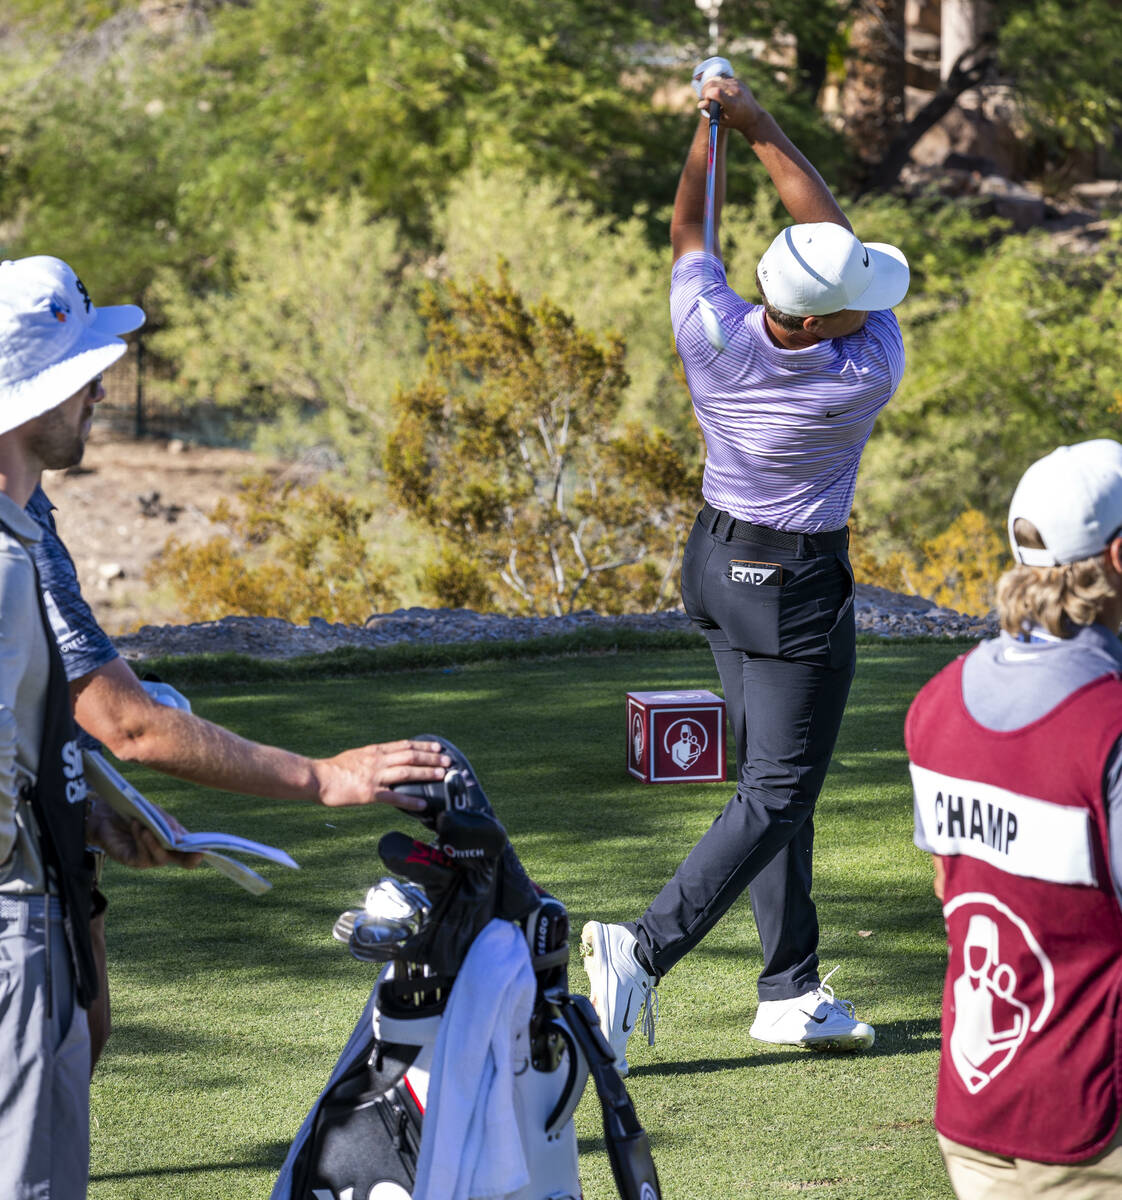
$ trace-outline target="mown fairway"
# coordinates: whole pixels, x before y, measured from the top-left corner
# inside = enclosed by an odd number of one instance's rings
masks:
[[[944,938],[928,860],[911,846],[911,797],[902,743],[903,713],[918,687],[962,648],[961,644],[864,645],[842,736],[818,810],[815,894],[822,922],[822,970],[842,966],[831,982],[877,1029],[877,1046],[864,1056],[824,1056],[756,1044],[746,1036],[755,1002],[758,944],[746,895],[707,940],[664,981],[656,1046],[632,1038],[630,1092],[652,1141],[665,1197],[682,1200],[811,1194],[825,1198],[949,1197],[930,1122],[937,1051]],[[343,811],[230,797],[133,769],[131,780],[194,830],[223,829],[284,847],[303,865],[298,873],[265,866],[275,889],[255,899],[204,866],[194,873],[107,871],[114,1034],[93,1085],[92,1198],[135,1200],[143,1197],[237,1200],[266,1197],[289,1142],[341,1050],[373,982],[374,968],[354,961],[331,937],[332,920],[383,873],[374,847],[389,828],[423,829],[385,807]],[[728,785],[644,786],[626,775],[624,695],[628,690],[717,686],[711,658],[700,648],[491,663],[333,680],[183,687],[199,712],[252,737],[322,754],[362,741],[440,732],[467,752],[530,874],[568,904],[573,932],[572,984],[588,990],[575,947],[584,920],[636,917],[723,804]],[[585,1196],[591,1200],[615,1197],[602,1140],[599,1106],[590,1089],[577,1113]]]

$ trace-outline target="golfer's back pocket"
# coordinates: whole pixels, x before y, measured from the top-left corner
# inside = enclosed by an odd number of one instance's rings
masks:
[[[709,561],[706,582],[706,596],[710,608],[728,639],[731,648],[742,652],[766,656],[778,656],[780,648],[780,604],[784,570],[780,563],[745,553],[756,548],[737,543],[727,547],[724,555],[714,554]]]

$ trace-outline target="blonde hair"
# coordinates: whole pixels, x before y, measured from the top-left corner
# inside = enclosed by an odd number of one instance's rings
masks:
[[[1065,638],[1073,637],[1078,627],[1091,625],[1102,615],[1107,603],[1116,597],[1115,586],[1108,575],[1103,554],[1071,563],[1048,567],[1016,566],[1002,575],[997,584],[996,595],[997,612],[1002,628],[1014,636],[1020,635],[1028,626],[1036,624],[1054,636]],[[1044,542],[1035,526],[1019,517],[1014,523],[1013,536],[1020,547],[1043,549]]]

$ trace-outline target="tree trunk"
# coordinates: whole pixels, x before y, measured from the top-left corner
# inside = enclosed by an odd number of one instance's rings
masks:
[[[993,14],[991,0],[942,0],[940,28],[940,76],[943,81],[947,81],[955,64],[964,53],[982,43],[984,38],[993,31]]]
[[[843,105],[848,135],[860,162],[867,165],[880,163],[904,120],[905,58],[905,0],[860,0],[851,33],[851,49]]]

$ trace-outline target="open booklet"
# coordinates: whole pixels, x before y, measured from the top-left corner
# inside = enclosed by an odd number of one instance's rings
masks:
[[[135,788],[97,751],[83,750],[85,776],[88,783],[116,812],[129,819],[135,819],[150,830],[165,848],[177,851],[202,852],[203,860],[250,892],[260,894],[272,888],[270,881],[229,855],[246,854],[263,858],[276,864],[298,869],[300,865],[282,850],[235,835],[218,832],[196,833],[179,833],[169,825],[164,814]]]

